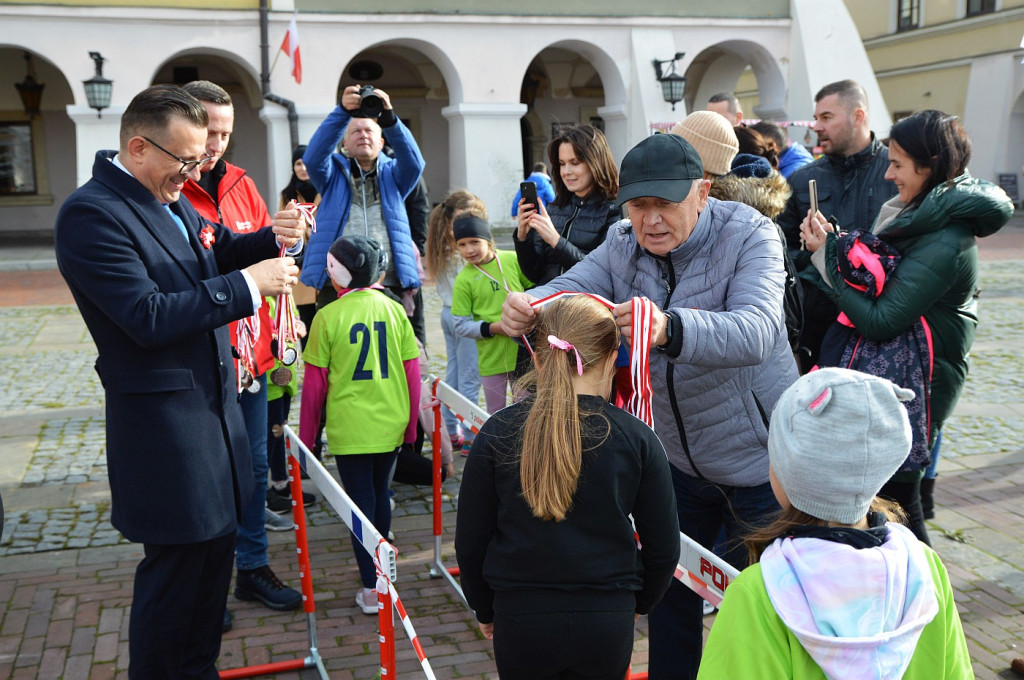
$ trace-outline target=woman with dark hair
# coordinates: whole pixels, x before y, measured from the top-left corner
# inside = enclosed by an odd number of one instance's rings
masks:
[[[739,145],[738,153],[762,157],[766,159],[774,170],[779,171],[779,152],[774,141],[751,127],[737,125],[734,129]]]
[[[884,204],[871,232],[902,258],[885,278],[883,291],[873,298],[847,284],[839,268],[844,242],[820,212],[806,217],[800,230],[815,267],[807,272],[852,324],[860,339],[881,344],[908,332],[920,322],[925,326],[931,376],[926,431],[928,445],[933,443],[957,401],[967,375],[967,357],[977,325],[978,253],[975,239],[996,233],[1012,216],[1013,204],[1001,188],[971,176],[966,167],[971,155],[971,143],[958,118],[931,109],[909,115],[891,128],[887,179],[895,183],[899,194]],[[913,461],[909,459],[881,490],[881,495],[899,502],[908,515],[909,527],[927,543],[921,500],[921,481],[929,456]],[[891,363],[897,356],[879,357]],[[912,389],[921,385],[901,385]]]
[[[298,145],[292,153],[292,174],[289,184],[282,190],[280,200],[282,208],[290,201],[294,200],[299,203],[307,203],[320,204],[320,194],[312,183],[305,165],[302,159],[307,147],[306,145]]]
[[[552,205],[533,206],[520,199],[516,230],[513,235],[517,257],[523,274],[538,285],[545,284],[569,269],[603,241],[608,228],[622,217],[614,202],[618,188],[618,169],[602,131],[587,124],[563,128],[549,144],[548,153],[554,173],[552,179],[556,197]]]

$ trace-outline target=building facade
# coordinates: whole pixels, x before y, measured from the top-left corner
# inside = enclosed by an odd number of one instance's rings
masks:
[[[1011,193],[1019,184],[1024,155],[1024,0],[885,0],[869,2],[846,0],[846,5],[860,33],[881,91],[894,121],[920,109],[936,109],[961,117],[974,145],[970,169],[973,175],[1002,184]],[[1020,188],[1013,200],[1021,202]]]
[[[545,145],[560,125],[583,122],[602,127],[618,160],[657,123],[678,120],[691,108],[702,108],[711,94],[752,81],[755,92],[747,115],[785,120],[810,118],[813,92],[826,82],[852,76],[865,83],[876,107],[885,108],[858,34],[842,0],[771,0],[667,3],[661,0],[566,2],[554,7],[538,0],[517,3],[515,13],[493,0],[435,2],[396,0],[384,14],[354,3],[329,0],[281,0],[262,11],[258,0],[231,0],[167,2],[79,0],[25,3],[0,0],[0,109],[0,235],[50,232],[61,201],[90,176],[95,151],[118,146],[119,116],[133,95],[151,84],[206,79],[222,84],[235,99],[236,128],[228,159],[248,170],[271,206],[289,177],[292,140],[305,143],[349,83],[369,83],[390,93],[397,115],[407,122],[427,159],[425,177],[432,201],[439,202],[450,188],[465,187],[483,197],[496,224],[508,221],[507,209],[519,181],[535,160],[546,160]],[[666,71],[676,53],[684,53],[675,66],[687,78],[685,98],[673,108],[664,99],[652,62],[661,60]],[[103,75],[113,81],[111,104],[99,113],[88,105],[83,82],[95,74],[91,51],[103,55]],[[296,83],[279,48],[292,16],[297,17],[303,66],[301,84]],[[14,85],[28,82],[29,75],[43,85],[41,110],[30,117]],[[295,125],[290,124],[286,107],[265,99],[265,91],[294,104]]]

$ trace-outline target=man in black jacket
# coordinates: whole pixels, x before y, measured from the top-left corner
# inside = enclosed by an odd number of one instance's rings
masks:
[[[810,204],[809,179],[817,180],[818,210],[830,221],[844,231],[870,230],[882,204],[897,193],[895,185],[883,178],[889,164],[888,150],[875,136],[870,127],[867,97],[863,88],[851,79],[825,85],[815,96],[814,130],[825,155],[792,173],[789,179],[793,192],[778,222],[785,234],[791,257],[799,270],[807,268],[811,254],[801,248],[800,224],[808,215]],[[837,314],[835,306],[812,285],[804,285],[804,323],[801,339],[801,371],[805,372],[817,362],[823,335]]]

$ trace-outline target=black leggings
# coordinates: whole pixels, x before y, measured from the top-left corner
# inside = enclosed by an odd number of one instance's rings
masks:
[[[511,607],[514,611],[502,611],[499,601],[495,601],[494,630],[494,652],[496,666],[501,680],[623,680],[631,659],[634,634],[634,605],[624,607],[617,597],[609,609],[593,611],[590,605],[585,610],[564,608],[555,603],[542,611],[524,611],[524,607]],[[594,599],[602,599],[602,594],[593,594]]]
[[[921,479],[911,482],[896,481],[891,479],[880,489],[878,496],[897,502],[907,515],[906,525],[922,543],[931,546],[925,523],[920,491]]]

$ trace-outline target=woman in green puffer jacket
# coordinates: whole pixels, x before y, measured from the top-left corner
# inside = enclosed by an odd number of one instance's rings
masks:
[[[964,384],[968,368],[966,359],[977,326],[978,252],[975,239],[996,233],[1011,218],[1014,206],[1003,190],[991,183],[972,177],[966,168],[971,154],[971,144],[958,118],[935,110],[924,110],[899,121],[890,131],[889,154],[890,164],[885,177],[896,184],[899,194],[884,204],[871,231],[902,254],[902,259],[879,297],[872,299],[845,284],[837,267],[837,236],[822,214],[809,215],[801,225],[801,234],[815,266],[803,273],[824,290],[867,340],[884,341],[906,332],[922,315],[931,330],[933,367],[930,406],[930,442],[934,442],[946,418],[952,413]],[[880,493],[900,503],[907,513],[910,528],[927,543],[921,500],[922,469],[897,473]]]

